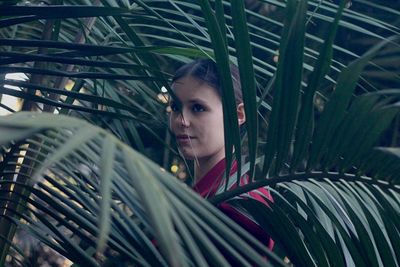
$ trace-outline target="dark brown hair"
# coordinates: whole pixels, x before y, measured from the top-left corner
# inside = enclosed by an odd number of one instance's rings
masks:
[[[193,61],[182,66],[176,71],[172,81],[173,82],[184,77],[191,76],[205,82],[209,85],[215,88],[219,96],[222,97],[222,87],[220,79],[220,75],[216,64],[213,60],[209,59],[197,59]],[[233,80],[233,85],[236,103],[239,104],[243,102],[239,71],[235,65],[231,64],[230,69]]]

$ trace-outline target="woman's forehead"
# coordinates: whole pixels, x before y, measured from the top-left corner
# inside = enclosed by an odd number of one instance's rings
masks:
[[[173,82],[172,87],[172,88],[177,87],[185,87],[189,89],[194,88],[200,87],[204,84],[206,85],[208,84],[204,81],[195,77],[191,76],[185,76],[183,77],[178,79]]]
[[[172,88],[177,97],[181,100],[193,100],[197,99],[202,100],[207,100],[211,98],[213,99],[220,100],[220,98],[217,92],[216,88],[212,87],[207,83],[191,76],[187,76],[177,80],[172,84]]]

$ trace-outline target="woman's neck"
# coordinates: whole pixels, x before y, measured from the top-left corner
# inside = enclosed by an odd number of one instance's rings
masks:
[[[194,163],[195,165],[194,167],[195,181],[197,181],[203,177],[219,162],[225,157],[225,153],[221,154],[214,155],[210,157],[198,159],[198,161]]]

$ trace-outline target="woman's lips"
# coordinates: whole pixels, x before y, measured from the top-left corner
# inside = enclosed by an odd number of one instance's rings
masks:
[[[177,134],[176,139],[180,144],[189,144],[191,141],[192,140],[196,138],[191,136],[185,135],[178,135]]]

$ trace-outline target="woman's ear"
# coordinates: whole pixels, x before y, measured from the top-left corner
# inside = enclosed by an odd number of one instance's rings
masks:
[[[239,126],[243,124],[244,122],[245,124],[246,118],[245,111],[244,106],[244,105],[245,104],[241,103],[237,105],[237,110],[238,122]]]

